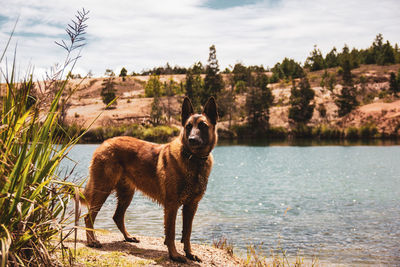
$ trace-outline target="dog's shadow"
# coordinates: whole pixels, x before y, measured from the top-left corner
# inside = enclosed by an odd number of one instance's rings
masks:
[[[102,242],[102,248],[92,248],[101,251],[107,251],[114,252],[116,251],[125,253],[140,258],[144,260],[149,260],[154,261],[157,265],[164,266],[200,266],[199,264],[190,260],[187,260],[187,263],[180,263],[170,260],[168,252],[160,250],[152,249],[146,249],[138,247],[135,243],[132,243],[124,241],[114,241],[110,242]]]

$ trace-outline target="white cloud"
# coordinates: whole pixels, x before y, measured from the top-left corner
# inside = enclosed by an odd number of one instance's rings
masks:
[[[204,7],[205,0],[180,1],[176,0],[117,1],[52,1],[48,0],[36,1],[9,1],[4,9],[0,11],[1,16],[11,16],[10,22],[0,24],[0,48],[4,47],[6,32],[10,31],[15,17],[20,14],[17,32],[42,35],[35,37],[17,36],[20,61],[30,60],[35,65],[37,70],[51,66],[54,62],[62,60],[63,50],[53,45],[63,31],[62,26],[68,24],[78,8],[84,7],[90,11],[88,23],[88,43],[78,64],[80,69],[86,71],[92,70],[97,75],[102,75],[106,68],[116,69],[124,66],[131,72],[166,64],[188,66],[199,60],[205,63],[208,56],[208,47],[212,44],[216,45],[218,58],[222,69],[239,61],[248,64],[272,66],[286,56],[303,62],[316,44],[326,54],[334,45],[340,50],[345,43],[352,47],[364,48],[369,46],[377,33],[382,33],[384,37],[394,43],[399,43],[398,29],[400,25],[400,18],[398,14],[400,3],[396,0],[354,0],[348,1],[308,0],[302,1],[282,0],[272,5],[267,2],[260,2],[252,5],[215,10]]]

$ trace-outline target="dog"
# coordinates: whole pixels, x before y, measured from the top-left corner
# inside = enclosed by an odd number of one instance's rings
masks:
[[[88,210],[85,220],[88,247],[101,247],[100,242],[96,239],[93,229],[93,224],[100,209],[107,198],[112,192],[116,190],[117,206],[113,219],[127,242],[139,242],[139,240],[129,234],[125,228],[124,215],[137,189],[164,207],[164,214],[165,244],[168,248],[169,256],[173,261],[186,262],[186,258],[191,260],[201,262],[200,258],[192,253],[190,241],[193,219],[200,201],[205,193],[209,176],[213,165],[213,158],[211,153],[217,142],[216,124],[218,119],[217,107],[214,97],[209,98],[204,107],[202,114],[195,114],[189,98],[185,97],[182,105],[181,120],[183,128],[177,138],[166,144],[156,144],[125,136],[111,138],[102,143],[95,151],[91,162],[89,178],[83,194]],[[183,219],[182,242],[184,246],[185,257],[177,252],[175,244],[175,223],[178,210],[182,206]]]

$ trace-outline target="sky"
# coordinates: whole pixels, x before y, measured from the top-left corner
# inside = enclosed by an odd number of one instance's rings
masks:
[[[29,67],[34,67],[35,77],[44,77],[56,63],[62,64],[67,52],[54,43],[67,39],[65,28],[76,15],[76,11],[84,8],[90,11],[86,36],[86,45],[81,52],[81,56],[72,72],[84,74],[90,71],[96,76],[103,76],[106,69],[112,69],[118,74],[121,68],[125,67],[129,73],[136,72],[167,64],[188,67],[199,61],[206,65],[210,46],[215,45],[221,70],[240,62],[246,65],[262,65],[270,68],[287,57],[303,63],[316,45],[326,55],[334,46],[341,50],[346,43],[349,47],[364,48],[369,47],[377,34],[382,33],[385,40],[400,44],[400,0],[394,0],[208,0],[126,0],[114,1],[92,0],[0,0],[0,56],[4,49],[13,27],[18,17],[17,26],[6,55],[8,63],[12,62],[15,46],[17,53],[17,70],[22,73]],[[6,58],[0,64],[5,71]]]

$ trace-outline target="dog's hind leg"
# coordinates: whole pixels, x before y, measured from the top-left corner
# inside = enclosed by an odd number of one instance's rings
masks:
[[[130,204],[132,199],[135,192],[135,189],[131,186],[122,180],[117,184],[116,189],[117,199],[117,208],[113,217],[113,219],[119,229],[123,235],[125,239],[125,241],[138,243],[140,241],[134,237],[133,237],[127,232],[124,221],[125,214],[127,209]]]
[[[88,198],[88,213],[85,217],[86,232],[87,238],[87,245],[90,247],[97,247],[97,248],[101,247],[101,246],[100,242],[96,239],[95,234],[93,230],[94,221],[95,221],[97,215],[105,201],[111,192],[112,191],[99,191],[93,190],[92,194],[90,198]]]

